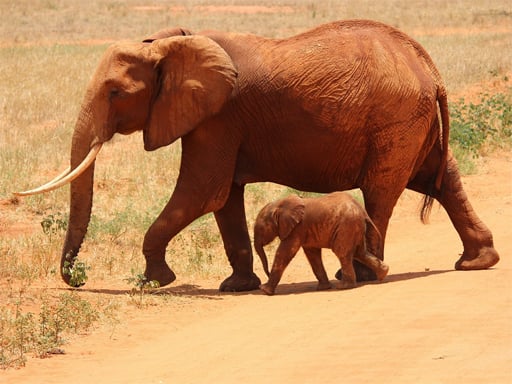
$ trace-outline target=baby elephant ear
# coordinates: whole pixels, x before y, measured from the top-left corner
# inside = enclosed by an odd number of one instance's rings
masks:
[[[224,49],[212,40],[203,36],[196,35],[192,36],[178,36],[155,40],[151,45],[152,56],[156,63],[156,69],[158,77],[155,95],[151,108],[148,125],[144,130],[144,143],[145,149],[150,151],[169,144],[188,133],[204,120],[218,113],[232,94],[237,78],[237,72],[231,59]]]
[[[286,239],[297,225],[302,221],[304,214],[305,208],[304,201],[299,197],[295,195],[292,195],[282,200],[282,201],[276,211],[277,221],[278,233],[280,240]]]

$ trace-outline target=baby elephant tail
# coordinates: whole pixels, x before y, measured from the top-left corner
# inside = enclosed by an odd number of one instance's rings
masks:
[[[376,248],[372,250],[371,254],[372,252],[378,258],[382,260],[383,258],[383,251],[381,248],[382,241],[382,237],[380,232],[368,215],[367,214],[365,219],[366,223],[366,239],[368,239],[368,232],[370,231],[374,232],[378,241],[378,244],[375,244]]]
[[[366,249],[364,264],[372,270],[375,274],[376,278],[380,281],[384,279],[387,275],[389,271],[389,266],[383,262],[382,237],[380,232],[371,219],[367,215],[366,220],[366,233],[370,230],[374,232],[377,239],[377,244],[372,243],[374,248],[371,249],[371,252]],[[368,235],[365,236],[368,238]]]

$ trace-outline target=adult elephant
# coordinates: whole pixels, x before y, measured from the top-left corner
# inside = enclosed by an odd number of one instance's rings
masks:
[[[221,285],[219,289],[239,291],[257,289],[260,281],[253,271],[253,258],[244,209],[244,187],[247,183],[268,181],[307,191],[324,192],[360,188],[364,196],[366,210],[384,239],[393,208],[404,189],[408,188],[426,195],[422,218],[427,215],[433,197],[443,205],[462,240],[464,251],[454,267],[458,269],[481,269],[490,267],[499,261],[490,231],[475,214],[463,189],[457,165],[448,148],[448,115],[446,91],[440,76],[427,52],[414,40],[392,27],[372,21],[354,20],[329,23],[288,39],[272,39],[246,34],[207,32],[196,35],[182,29],[164,30],[141,43],[120,43],[108,48],[88,86],[72,139],[70,172],[29,193],[38,193],[56,188],[71,180],[69,224],[62,254],[61,265],[76,258],[87,230],[92,206],[94,159],[100,147],[116,133],[129,134],[142,129],[145,149],[151,151],[182,138],[182,155],[180,173],[171,199],[144,236],[143,251],[146,261],[145,277],[166,286],[176,278],[165,261],[165,250],[169,241],[193,220],[209,212],[214,213],[233,272]],[[370,231],[367,235],[369,250],[383,249],[384,241]],[[357,266],[358,279],[371,278],[361,266]],[[63,272],[63,278],[69,285],[69,277]]]

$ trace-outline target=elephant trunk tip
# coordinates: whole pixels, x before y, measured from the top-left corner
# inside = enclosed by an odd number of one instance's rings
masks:
[[[268,262],[266,254],[263,248],[263,244],[256,240],[255,244],[255,248],[258,255],[262,264],[263,269],[268,278],[269,276],[270,278],[270,274],[268,266]]]
[[[266,255],[264,256],[260,256],[260,257],[262,260],[263,269],[268,278],[269,276],[270,278],[270,274],[267,260]]]

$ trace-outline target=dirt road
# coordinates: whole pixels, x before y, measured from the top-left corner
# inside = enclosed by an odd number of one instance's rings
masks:
[[[403,195],[392,217],[386,245],[386,260],[390,266],[390,274],[383,283],[362,285],[353,290],[314,292],[316,283],[304,257],[299,255],[286,272],[276,296],[268,297],[256,292],[241,294],[221,294],[217,292],[218,281],[203,282],[199,287],[177,284],[169,290],[179,293],[165,309],[155,307],[130,313],[111,337],[111,330],[100,330],[65,347],[66,354],[42,360],[32,358],[25,369],[0,372],[0,383],[311,383],[371,383],[375,382],[410,383],[512,383],[512,155],[487,160],[480,175],[464,177],[465,188],[480,217],[493,230],[496,246],[503,259],[491,270],[465,272],[453,270],[453,265],[462,249],[456,233],[443,210],[434,208],[430,225],[423,226],[418,219],[419,196],[411,193]],[[338,269],[333,255],[327,254],[325,260],[330,276]]]

